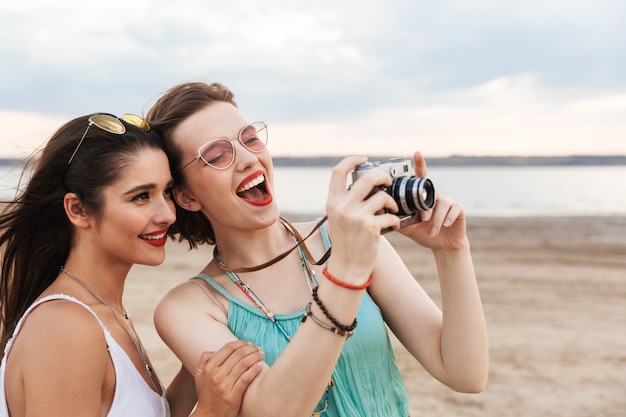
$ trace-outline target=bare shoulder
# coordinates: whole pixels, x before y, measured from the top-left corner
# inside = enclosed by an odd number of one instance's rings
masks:
[[[191,279],[176,286],[169,290],[157,305],[154,314],[155,323],[158,327],[160,322],[164,320],[169,321],[174,316],[187,316],[195,314],[207,315],[221,322],[226,322],[228,302],[218,291],[201,279]]]
[[[171,308],[176,307],[181,308],[193,306],[200,304],[205,304],[207,298],[214,298],[214,291],[211,286],[205,283],[204,280],[198,278],[194,278],[179,284],[169,290],[164,296],[157,306],[157,309],[164,308]],[[207,292],[212,295],[207,296]]]
[[[57,371],[61,373],[70,368],[80,367],[94,371],[105,372],[107,364],[108,352],[103,329],[94,315],[82,306],[72,301],[60,299],[46,302],[38,306],[28,315],[20,332],[16,338],[12,354],[15,353],[16,358],[27,358],[23,363],[25,372],[32,368],[34,372],[41,372],[45,369],[52,374]],[[96,360],[98,358],[106,360]]]
[[[158,304],[154,313],[154,322],[157,332],[161,338],[183,363],[188,370],[194,370],[203,351],[217,351],[226,343],[236,339],[228,327],[228,300],[207,283],[200,279],[193,279],[176,286],[169,291]]]
[[[84,409],[101,410],[102,391],[110,391],[114,386],[115,380],[103,330],[95,316],[79,304],[66,300],[51,300],[36,307],[26,318],[23,326],[16,338],[8,360],[6,377],[7,396],[17,410],[28,407],[33,415],[67,415],[71,410]],[[38,398],[35,402],[29,402],[28,398]],[[62,385],[54,382],[63,381]]]
[[[105,339],[103,330],[97,318],[83,306],[75,302],[64,299],[46,301],[33,309],[27,317],[20,333],[20,337],[25,336],[41,337],[60,340],[64,339],[74,343],[89,343],[95,340],[104,343]]]

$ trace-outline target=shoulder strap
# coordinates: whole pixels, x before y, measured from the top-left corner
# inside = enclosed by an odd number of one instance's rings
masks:
[[[26,318],[31,311],[43,303],[55,300],[65,300],[73,302],[80,305],[90,312],[96,319],[104,332],[106,338],[108,332],[103,323],[91,308],[81,301],[71,296],[64,294],[52,294],[38,300],[31,304],[21,317],[16,326],[11,337],[5,346],[5,357],[6,357],[11,348],[13,340],[17,335],[21,329]]]
[[[107,329],[102,322],[96,314],[91,308],[81,301],[71,296],[64,294],[52,294],[40,299],[35,302],[27,309],[17,325],[14,334],[18,332],[22,325],[26,317],[33,309],[42,304],[46,302],[60,299],[73,302],[80,305],[90,312],[96,319],[102,328]]]

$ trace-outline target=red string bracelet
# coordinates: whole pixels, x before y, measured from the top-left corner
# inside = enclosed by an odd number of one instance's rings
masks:
[[[372,281],[371,275],[369,278],[364,284],[358,285],[347,283],[338,279],[329,273],[326,266],[323,269],[323,274],[327,279],[335,284],[348,289],[359,290],[367,289],[371,285]]]

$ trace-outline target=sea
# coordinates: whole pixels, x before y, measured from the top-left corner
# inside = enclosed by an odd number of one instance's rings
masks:
[[[626,165],[612,166],[490,166],[430,167],[428,176],[440,194],[450,197],[464,206],[467,214],[473,216],[495,217],[536,216],[626,216]],[[330,176],[330,167],[277,167],[275,175],[275,193],[282,212],[313,214],[323,213]]]
[[[429,176],[438,192],[449,197],[462,204],[468,216],[494,217],[571,216],[626,216],[626,165],[593,166],[581,165],[577,166],[487,166],[429,167]],[[280,167],[275,167],[275,196],[282,213],[313,215],[323,214],[331,171],[330,167]],[[6,166],[0,166],[0,200],[5,201],[14,198],[20,170]]]

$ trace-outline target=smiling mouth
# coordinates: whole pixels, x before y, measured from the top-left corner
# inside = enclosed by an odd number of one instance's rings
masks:
[[[165,231],[165,232],[157,234],[143,235],[138,236],[142,239],[149,240],[159,240],[164,239],[167,235],[167,231]]]
[[[245,184],[239,188],[236,192],[237,195],[242,198],[249,201],[263,201],[267,199],[269,195],[264,175],[260,175]]]

